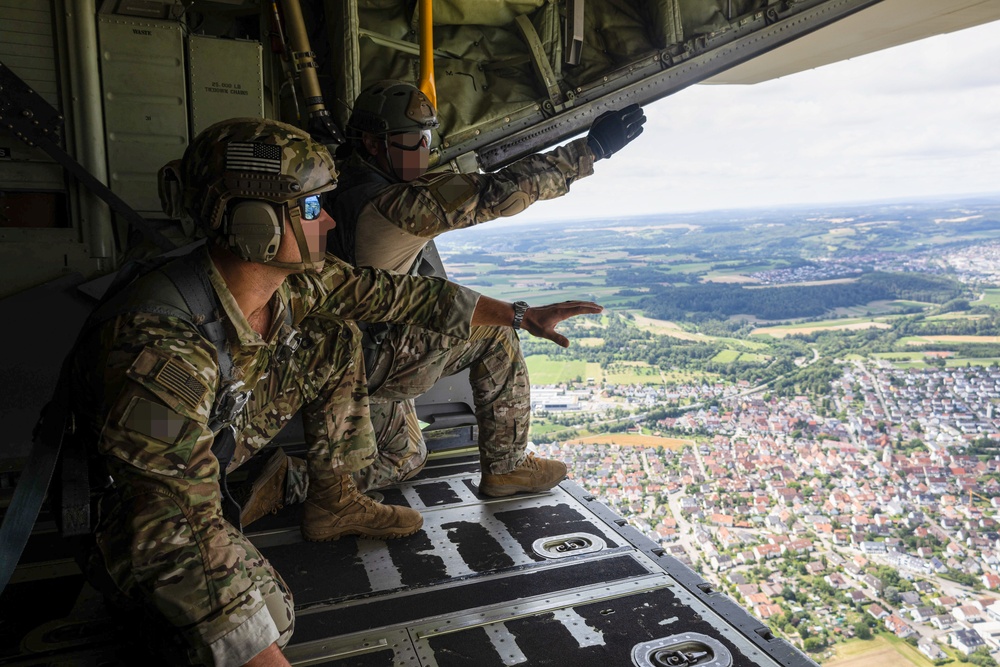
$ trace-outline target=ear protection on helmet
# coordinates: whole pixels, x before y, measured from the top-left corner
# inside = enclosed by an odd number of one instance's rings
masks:
[[[257,200],[239,202],[230,206],[222,226],[222,232],[228,246],[241,258],[249,262],[263,263],[271,261],[277,254],[283,232],[283,225],[274,204]]]

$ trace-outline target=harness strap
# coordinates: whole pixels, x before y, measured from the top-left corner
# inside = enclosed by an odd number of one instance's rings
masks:
[[[242,529],[240,518],[241,508],[228,489],[227,470],[235,454],[236,444],[236,434],[232,422],[243,409],[249,400],[252,390],[243,391],[243,382],[233,382],[233,362],[224,326],[219,315],[213,288],[206,272],[190,256],[182,260],[168,264],[161,270],[176,287],[186,305],[194,323],[205,338],[209,340],[215,348],[219,370],[220,382],[208,425],[215,435],[211,450],[219,465],[219,483],[223,517],[238,529]]]
[[[64,381],[68,364],[64,362],[59,383],[52,401],[44,409],[42,421],[37,426],[32,448],[0,527],[0,592],[5,588],[14,571],[35,523],[53,474],[66,431],[67,416],[69,412],[69,383]]]

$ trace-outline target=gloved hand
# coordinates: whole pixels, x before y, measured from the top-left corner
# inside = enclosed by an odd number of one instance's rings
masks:
[[[639,104],[632,104],[622,109],[605,112],[594,121],[588,135],[588,145],[598,160],[609,157],[615,153],[642,133],[646,118]]]

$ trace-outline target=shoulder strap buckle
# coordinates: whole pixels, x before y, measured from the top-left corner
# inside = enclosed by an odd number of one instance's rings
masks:
[[[288,361],[293,353],[300,347],[301,341],[300,332],[294,328],[290,328],[287,334],[279,343],[274,355],[276,361],[280,363],[284,363]]]
[[[243,390],[244,381],[236,381],[226,385],[219,390],[213,410],[213,418],[209,425],[213,432],[217,432],[226,426],[230,425],[243,410],[252,396],[252,389]]]

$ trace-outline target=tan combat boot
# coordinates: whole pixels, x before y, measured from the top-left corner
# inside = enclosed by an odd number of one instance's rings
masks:
[[[241,523],[244,528],[268,514],[275,513],[284,506],[285,498],[287,471],[289,466],[289,457],[279,448],[274,452],[261,471],[260,475],[254,480],[246,497],[241,499],[242,510],[240,516]]]
[[[327,541],[350,535],[357,535],[367,538],[387,539],[407,536],[416,532],[422,527],[423,519],[419,512],[406,507],[378,503],[358,491],[350,475],[346,474],[310,480],[308,497],[304,504],[301,531],[306,541]]]
[[[494,474],[486,472],[487,468],[484,464],[479,490],[481,494],[492,497],[502,497],[519,493],[544,491],[552,488],[566,477],[567,469],[563,462],[535,457],[533,453],[528,455],[512,472],[504,474]]]

